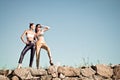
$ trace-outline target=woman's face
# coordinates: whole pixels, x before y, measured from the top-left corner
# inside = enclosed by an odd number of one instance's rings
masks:
[[[42,26],[38,25],[37,29],[38,31],[42,29],[40,27]]]
[[[34,30],[35,29],[35,25],[34,24],[30,27]]]

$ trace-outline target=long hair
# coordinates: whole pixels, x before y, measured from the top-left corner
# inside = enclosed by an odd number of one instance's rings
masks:
[[[40,26],[41,29],[41,24],[37,24],[35,30],[36,34],[37,32],[37,28]]]

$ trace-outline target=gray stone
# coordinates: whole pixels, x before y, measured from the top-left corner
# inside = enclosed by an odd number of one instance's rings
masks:
[[[114,80],[110,78],[106,79],[103,80]]]
[[[33,77],[30,72],[28,68],[19,68],[21,69],[16,69],[14,70],[14,74],[22,79],[32,79]]]
[[[79,78],[77,77],[67,77],[63,79],[61,80],[79,80]]]
[[[114,73],[114,78],[116,79],[120,79],[120,65],[116,65],[116,67],[115,65],[113,71]]]
[[[41,78],[39,77],[33,77],[33,78],[29,80],[41,80]]]
[[[57,73],[61,73],[67,77],[79,76],[80,74],[80,69],[78,68],[69,67],[65,66],[66,67],[59,66],[57,71],[59,72]]]
[[[56,77],[58,77],[58,73],[57,70],[58,66],[49,66],[48,70],[48,74],[49,74],[53,75],[51,76],[55,78]]]
[[[65,78],[65,74],[64,76],[61,72],[59,75],[59,78],[64,79]]]
[[[87,78],[89,77],[85,77],[81,79],[84,80],[95,80],[91,77]],[[96,80],[98,80],[97,78]]]
[[[102,76],[98,75],[93,75],[93,79],[96,80],[103,80]]]
[[[8,75],[12,73],[12,70],[0,70],[0,75],[8,76]]]
[[[97,66],[96,64],[97,74],[98,74],[104,77],[108,78],[112,77],[113,73],[113,69],[110,69],[112,68],[108,66],[103,64],[98,64]]]
[[[7,76],[1,75],[0,76],[0,80],[9,80],[9,78],[5,77]]]
[[[54,78],[51,80],[62,80],[59,78]]]
[[[86,77],[89,77],[95,74],[97,72],[95,71],[90,67],[85,67],[87,68],[81,69],[81,74]]]
[[[20,79],[16,76],[14,76],[10,79],[14,80],[18,80]]]
[[[52,76],[50,75],[44,75],[46,76],[41,76],[41,80],[52,80]]]
[[[30,72],[31,72],[32,76],[36,76],[47,75],[47,71],[44,69],[39,69],[29,68]]]

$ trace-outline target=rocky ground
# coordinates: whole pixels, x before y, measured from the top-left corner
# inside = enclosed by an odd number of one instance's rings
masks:
[[[66,66],[51,66],[47,69],[41,69],[29,68],[25,68],[10,70],[0,70],[0,80],[120,80],[120,64],[118,65],[110,66],[102,64],[98,64],[94,66],[84,67],[77,68]]]

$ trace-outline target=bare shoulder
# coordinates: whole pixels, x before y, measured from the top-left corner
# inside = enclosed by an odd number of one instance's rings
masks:
[[[24,33],[28,33],[28,30],[25,30]]]
[[[28,32],[30,30],[25,30],[25,32]]]

